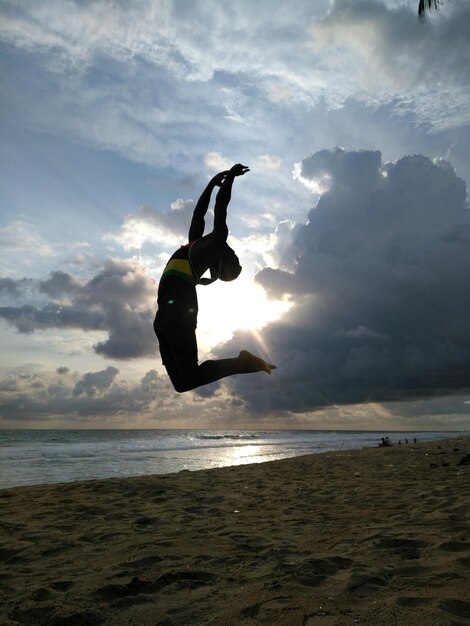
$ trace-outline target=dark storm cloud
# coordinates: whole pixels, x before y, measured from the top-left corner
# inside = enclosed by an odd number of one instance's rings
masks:
[[[72,294],[80,289],[82,283],[67,273],[58,270],[51,273],[50,277],[48,279],[39,282],[39,290],[50,297],[59,297],[68,294]]]
[[[75,423],[77,416],[84,419],[105,416],[115,417],[130,416],[135,419],[146,414],[154,415],[156,403],[162,406],[162,398],[169,392],[169,384],[166,376],[159,376],[155,370],[149,370],[141,380],[133,383],[118,379],[119,370],[112,366],[100,371],[84,373],[77,381],[77,374],[69,372],[68,368],[58,368],[57,372],[24,373],[12,372],[4,374],[0,381],[0,420],[15,420],[18,424],[25,420],[29,421],[40,420],[47,418],[58,419]]]
[[[470,241],[469,236],[470,218],[465,185],[446,161],[434,162],[418,154],[383,166],[379,152],[349,152],[338,149],[317,153],[301,162],[301,177],[329,186],[309,215],[308,224],[298,228],[291,246],[295,250],[296,260],[292,273],[267,267],[256,276],[269,294],[279,297],[288,293],[294,305],[283,321],[271,324],[263,332],[264,343],[270,348],[269,359],[279,366],[271,377],[240,377],[232,381],[235,390],[255,408],[303,411],[329,405],[444,396],[470,387]],[[246,346],[259,353],[260,348],[248,333],[239,333],[228,348]]]
[[[31,333],[38,329],[57,328],[79,328],[85,330],[99,330],[103,328],[103,316],[101,312],[96,310],[89,310],[79,307],[64,305],[54,302],[50,302],[41,309],[31,305],[24,305],[20,307],[0,307],[0,316],[7,321],[16,326],[19,332],[24,333]]]
[[[31,286],[32,281],[28,279],[15,280],[11,278],[0,278],[0,296],[6,296],[12,298],[17,298],[21,296],[25,289]]]
[[[31,333],[38,329],[58,328],[63,329],[81,329],[85,331],[106,331],[109,338],[93,346],[96,352],[105,356],[117,359],[128,359],[155,354],[156,343],[152,327],[152,321],[154,313],[155,283],[144,269],[127,261],[110,259],[105,263],[103,269],[87,282],[83,283],[68,274],[61,272],[53,272],[49,279],[38,282],[37,289],[55,299],[40,307],[29,304],[0,307],[0,317],[16,327],[20,333]],[[7,284],[10,290],[16,285]]]
[[[119,372],[117,368],[108,365],[107,369],[96,372],[90,372],[84,375],[76,384],[73,390],[73,396],[79,396],[83,394],[92,397],[101,394],[110,387]]]
[[[98,343],[95,347],[96,352],[113,358],[122,359],[134,358],[155,354],[156,342],[152,325],[154,313],[156,286],[144,269],[133,264],[128,261],[114,260],[109,260],[101,271],[85,285],[79,296],[80,300],[90,307],[98,307],[103,312],[104,320],[103,325],[110,335],[106,341]]]
[[[14,296],[18,295],[19,289],[16,281],[10,278],[0,278],[0,293],[1,295],[5,294],[10,296]]]

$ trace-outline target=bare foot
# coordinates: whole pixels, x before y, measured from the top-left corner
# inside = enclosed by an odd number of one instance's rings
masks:
[[[243,363],[245,372],[248,373],[262,371],[264,371],[271,375],[271,369],[276,369],[275,365],[269,363],[263,359],[254,355],[246,350],[242,350],[239,354],[239,358]]]

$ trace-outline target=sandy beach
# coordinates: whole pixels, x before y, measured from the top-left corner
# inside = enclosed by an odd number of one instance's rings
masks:
[[[161,476],[100,480],[0,490],[1,522],[0,623],[5,626],[21,625],[75,626],[100,624],[125,625],[235,625],[332,626],[339,625],[452,626],[470,624],[470,465],[458,465],[459,460],[470,451],[470,437],[382,448],[319,454],[266,463]]]

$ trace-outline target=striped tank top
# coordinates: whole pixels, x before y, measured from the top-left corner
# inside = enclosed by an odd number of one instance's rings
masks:
[[[189,250],[193,242],[180,247],[170,258],[165,267],[161,277],[160,282],[167,280],[172,277],[192,283],[194,285],[198,282],[193,272],[189,258]]]

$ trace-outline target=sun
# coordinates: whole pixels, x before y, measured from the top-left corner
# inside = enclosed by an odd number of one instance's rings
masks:
[[[197,337],[200,349],[207,352],[218,343],[229,340],[236,330],[243,329],[258,331],[270,322],[277,320],[290,309],[291,305],[288,301],[269,300],[261,286],[254,282],[252,277],[244,277],[240,276],[236,281],[225,283],[218,281],[206,287],[198,287],[198,295],[199,307]]]

